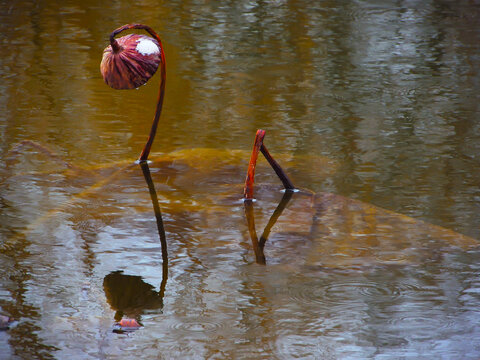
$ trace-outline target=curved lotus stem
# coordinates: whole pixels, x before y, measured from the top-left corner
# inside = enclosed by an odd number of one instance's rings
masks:
[[[120,27],[113,31],[110,35],[110,42],[113,52],[120,52],[121,47],[115,39],[115,36],[125,30],[132,29],[143,29],[153,36],[160,46],[161,65],[161,79],[156,109],[152,125],[148,139],[139,157],[139,162],[143,162],[147,161],[155,136],[156,132],[162,109],[165,91],[166,75],[166,66],[165,57],[160,37],[159,37],[155,31],[148,26],[141,24],[128,24]]]

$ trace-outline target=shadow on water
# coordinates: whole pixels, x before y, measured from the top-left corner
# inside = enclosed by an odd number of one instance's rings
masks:
[[[155,187],[152,179],[149,167],[147,162],[142,162],[140,165],[146,182],[148,187],[154,211],[161,245],[162,259],[162,279],[158,293],[153,286],[145,282],[141,276],[126,275],[121,271],[115,271],[105,276],[103,286],[107,301],[112,309],[116,311],[114,318],[116,322],[114,332],[121,333],[136,330],[142,326],[141,319],[141,315],[144,310],[155,309],[163,310],[163,300],[168,277],[168,255],[166,238],[162,216]]]

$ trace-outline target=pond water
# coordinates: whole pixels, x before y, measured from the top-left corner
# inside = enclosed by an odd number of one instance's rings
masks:
[[[16,320],[5,330],[0,317],[0,359],[115,359],[119,358],[264,359],[476,359],[480,358],[480,187],[479,157],[480,153],[480,5],[472,1],[198,1],[115,1],[8,1],[0,4],[0,153],[0,314]],[[156,103],[159,75],[137,90],[115,91],[103,83],[98,67],[111,30],[132,21],[147,24],[158,32],[166,49],[167,85],[164,110],[148,168],[134,163],[144,145]],[[254,203],[243,203],[242,190],[256,129],[266,129],[265,143],[301,191],[292,194],[281,192],[281,183],[263,159],[258,160]],[[128,318],[134,330],[120,325]]]

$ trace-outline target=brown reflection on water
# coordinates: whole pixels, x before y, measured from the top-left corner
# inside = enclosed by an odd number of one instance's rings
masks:
[[[74,189],[61,204],[51,203],[29,225],[10,238],[11,244],[28,238],[30,252],[23,260],[36,265],[37,269],[48,268],[51,272],[37,274],[35,269],[30,268],[38,283],[25,286],[35,292],[47,291],[68,288],[83,295],[73,305],[71,297],[48,295],[49,299],[62,305],[41,315],[41,321],[50,321],[57,330],[54,337],[63,342],[73,328],[81,327],[77,342],[59,350],[69,353],[89,340],[92,329],[111,332],[111,319],[125,315],[142,321],[137,346],[145,349],[160,335],[170,354],[192,356],[199,351],[217,352],[219,346],[239,355],[245,354],[245,347],[237,348],[229,339],[258,338],[256,351],[284,352],[295,349],[300,338],[292,337],[291,331],[298,333],[298,326],[314,326],[319,335],[342,320],[337,315],[353,312],[359,323],[369,321],[362,307],[374,298],[387,303],[394,295],[398,302],[409,302],[409,297],[420,295],[420,287],[405,291],[403,281],[421,281],[413,269],[424,264],[436,268],[444,267],[450,256],[456,256],[455,246],[467,251],[476,244],[473,239],[364,203],[332,194],[292,193],[280,194],[281,183],[270,184],[269,177],[275,176],[267,164],[258,164],[256,190],[255,215],[259,225],[267,224],[258,240],[252,219],[253,207],[246,207],[242,199],[242,181],[249,152],[192,149],[163,155],[149,166],[130,163],[73,171],[69,170],[13,176],[9,186],[48,183],[48,188]],[[391,288],[379,274],[392,264],[407,266],[409,276]],[[312,324],[313,314],[334,303],[339,313],[330,312],[331,325]],[[83,314],[92,314],[91,306],[106,301],[117,315],[105,310],[93,312],[102,322],[98,323]],[[258,263],[265,261],[264,249],[267,245],[268,266],[262,271],[253,267],[251,240]],[[74,259],[67,255],[63,247],[71,241],[83,250]],[[276,329],[274,324],[295,321],[296,326]],[[95,283],[105,289],[105,301],[95,291]],[[70,268],[81,268],[85,276],[72,276]],[[41,329],[50,341],[57,343],[47,329]],[[170,262],[166,257],[166,238],[169,238]],[[166,288],[168,265],[171,269],[168,294]],[[122,344],[111,339],[111,351]],[[341,328],[345,335],[356,336],[354,332]],[[66,306],[73,310],[73,315],[61,311]],[[153,290],[152,283],[160,284],[160,291]],[[426,237],[433,241],[418,247]],[[379,317],[388,315],[378,308]],[[466,266],[458,258],[456,266]],[[423,330],[431,331],[434,322]],[[392,254],[406,257],[392,259]],[[122,270],[137,275],[123,275]],[[41,341],[30,338],[35,345]],[[198,162],[193,153],[203,160]],[[156,220],[152,216],[152,203]]]
[[[337,176],[326,182],[296,170],[305,186],[316,191],[325,190],[354,197],[478,237],[476,203],[478,183],[476,155],[478,151],[477,102],[477,7],[463,2],[456,6],[446,2],[431,2],[406,6],[393,3],[363,5],[327,3],[320,6],[300,1],[258,4],[239,3],[223,6],[195,1],[159,5],[151,1],[142,1],[132,15],[129,3],[121,1],[114,6],[89,2],[70,1],[62,5],[47,1],[40,3],[20,1],[6,8],[2,16],[2,37],[5,43],[1,71],[3,76],[1,110],[6,121],[1,125],[3,154],[19,140],[30,139],[50,145],[70,162],[95,163],[135,157],[143,144],[153,114],[157,88],[155,82],[136,91],[113,93],[99,77],[98,63],[109,33],[120,24],[131,22],[131,15],[157,29],[165,41],[168,66],[168,82],[164,117],[153,151],[169,151],[179,148],[204,147],[248,149],[250,134],[263,127],[271,134],[272,150],[280,149],[292,154],[320,154],[340,160],[342,164]]]
[[[327,358],[422,357],[477,358],[480,350],[470,339],[478,338],[479,250],[469,248],[471,237],[480,238],[478,155],[480,151],[479,100],[480,8],[471,1],[376,2],[246,1],[209,2],[194,0],[159,3],[153,0],[102,2],[69,0],[62,2],[18,1],[0,4],[0,301],[0,312],[18,319],[18,324],[0,335],[7,356],[22,358],[125,357],[155,357],[292,358]],[[158,77],[134,92],[113,92],[102,82],[98,65],[112,29],[135,20],[148,24],[160,34],[165,45],[168,69],[164,115],[153,150],[159,158],[150,166],[169,245],[169,275],[162,310],[142,311],[143,328],[130,336],[111,334],[113,314],[103,291],[103,278],[116,271],[139,276],[145,284],[162,284],[162,248],[144,176],[134,161],[145,141],[154,109]],[[293,196],[267,235],[263,252],[268,266],[257,266],[243,203],[239,200],[252,140],[257,128],[267,129],[270,149],[297,185],[316,191],[316,197]],[[266,228],[281,198],[267,166],[257,172],[259,200],[253,204],[257,231]],[[34,147],[25,147],[16,159],[7,162],[8,151],[26,139],[50,148],[50,155]],[[465,237],[439,228],[461,232]]]

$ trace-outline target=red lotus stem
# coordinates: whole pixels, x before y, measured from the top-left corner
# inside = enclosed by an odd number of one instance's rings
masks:
[[[245,180],[244,196],[245,200],[253,200],[253,193],[254,179],[256,163],[258,158],[258,154],[263,144],[263,139],[265,135],[265,130],[259,129],[257,131],[255,139],[251,157],[247,173],[246,182]]]
[[[279,178],[282,182],[286,190],[294,190],[295,187],[284,171],[278,163],[273,158],[263,143],[264,138],[266,133],[265,130],[259,129],[257,131],[250,161],[247,173],[244,190],[244,200],[253,200],[253,192],[255,169],[259,151],[261,151],[264,156],[267,160]]]
[[[121,50],[120,44],[113,38],[124,30],[133,29],[142,29],[146,31],[156,39],[160,47],[161,65],[161,79],[157,104],[155,113],[152,125],[148,139],[139,157],[139,162],[143,162],[147,161],[155,136],[162,109],[165,91],[166,77],[166,65],[164,52],[160,38],[156,32],[148,26],[141,24],[128,24],[122,26],[115,30],[110,35],[110,41],[113,51],[117,52]]]

